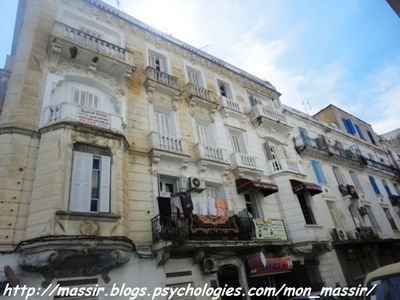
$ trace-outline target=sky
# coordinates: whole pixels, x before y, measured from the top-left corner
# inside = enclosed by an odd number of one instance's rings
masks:
[[[329,104],[334,104],[374,126],[374,130],[381,134],[400,127],[400,19],[385,0],[339,0],[335,1],[321,0],[245,0],[119,0],[119,8],[126,13],[156,28],[209,53],[246,71],[270,82],[282,93],[281,102],[312,115]],[[0,0],[2,7],[0,14],[0,66],[4,65],[4,59],[11,49],[12,34],[17,0]],[[106,0],[110,4],[117,7],[117,0]]]

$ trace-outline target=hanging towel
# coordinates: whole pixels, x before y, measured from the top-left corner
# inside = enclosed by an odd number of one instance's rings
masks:
[[[171,214],[174,215],[178,215],[183,214],[183,209],[181,204],[181,200],[178,194],[172,194],[171,201]]]
[[[216,199],[215,202],[217,213],[218,216],[226,216],[227,209],[227,205],[226,200],[222,199]]]
[[[208,211],[208,215],[215,216],[217,216],[217,209],[216,207],[215,198],[214,198],[210,196],[208,196],[207,199],[207,205]]]
[[[205,198],[201,198],[199,199],[198,200],[198,214],[201,215],[207,215],[209,214],[208,209],[208,204],[207,200],[203,199]]]

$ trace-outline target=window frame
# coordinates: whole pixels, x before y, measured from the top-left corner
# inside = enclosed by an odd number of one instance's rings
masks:
[[[373,176],[369,175],[369,180],[372,187],[376,195],[382,195],[375,179]]]
[[[349,173],[352,180],[354,184],[354,185],[356,188],[360,193],[364,193],[363,186],[362,188],[361,182],[360,182],[356,172],[353,170],[349,170]]]
[[[70,185],[68,207],[68,211],[74,212],[93,213],[111,213],[111,192],[112,170],[112,156],[109,148],[103,148],[90,145],[80,144],[75,144],[73,148],[72,162],[71,166]],[[95,159],[99,159],[99,182],[99,196],[97,200],[96,210],[92,209],[93,201],[93,164]]]
[[[148,49],[148,66],[160,72],[166,73],[169,74],[169,68],[167,56],[161,53],[151,49]],[[158,68],[155,61],[157,58],[160,62],[162,59],[163,63],[163,64],[162,68],[160,63],[157,64],[159,64]],[[154,64],[152,58],[152,57],[154,57]]]
[[[307,193],[297,193],[296,195],[299,201],[299,204],[305,221],[306,225],[318,225],[313,209],[311,201],[311,196]],[[305,209],[306,211],[307,209],[306,214],[305,213]],[[310,217],[310,219],[307,218]]]
[[[396,230],[397,232],[398,228],[398,227],[388,207],[382,207],[382,208],[389,223],[392,229],[392,230]]]
[[[311,162],[312,167],[315,175],[317,179],[318,183],[322,184],[326,184],[328,183],[326,177],[324,173],[321,165],[319,162],[319,161],[312,159]]]

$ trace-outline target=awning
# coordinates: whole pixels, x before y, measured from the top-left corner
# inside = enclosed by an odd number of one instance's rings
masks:
[[[236,184],[237,190],[238,193],[242,193],[249,190],[255,189],[260,191],[263,193],[264,197],[274,193],[278,192],[278,186],[274,184],[262,182],[254,181],[245,178],[241,178],[236,180]]]
[[[258,252],[258,253],[251,255],[247,258],[247,264],[249,268],[249,277],[253,277],[270,275],[282,273],[291,272],[293,267],[292,259],[290,256],[273,258],[266,258],[263,252]]]
[[[299,181],[297,180],[292,179],[290,180],[292,187],[294,193],[299,193],[307,191],[313,196],[317,194],[322,193],[322,187],[316,184],[312,183]]]

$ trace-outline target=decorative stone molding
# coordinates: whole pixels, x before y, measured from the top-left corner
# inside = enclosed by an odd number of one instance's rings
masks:
[[[47,286],[55,278],[95,276],[100,275],[107,284],[110,280],[108,274],[111,270],[124,264],[130,260],[133,251],[135,251],[135,246],[129,238],[121,237],[68,236],[51,236],[25,241],[19,250],[20,254],[19,266],[26,271],[37,272],[41,273],[45,279],[42,285]]]

